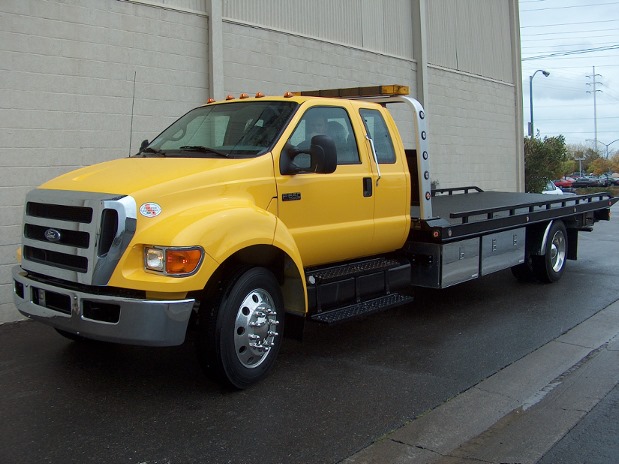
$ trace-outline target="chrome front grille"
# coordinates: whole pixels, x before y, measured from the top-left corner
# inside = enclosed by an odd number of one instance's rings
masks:
[[[133,197],[96,193],[35,189],[27,195],[24,217],[22,267],[26,270],[72,282],[90,285],[106,285],[123,253],[134,235],[136,224],[136,205]]]

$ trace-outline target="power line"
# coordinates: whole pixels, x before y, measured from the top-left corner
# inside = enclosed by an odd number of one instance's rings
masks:
[[[585,24],[596,24],[601,23],[618,22],[619,19],[611,19],[607,20],[601,20],[584,22],[584,21],[573,23],[564,23],[550,24],[540,25],[522,26],[519,28],[523,29],[532,28],[553,27],[564,26],[569,26]]]
[[[550,32],[536,33],[532,34],[530,33],[526,33],[526,37],[541,36],[559,35],[579,33],[600,32],[607,32],[612,31],[616,32],[616,28],[611,28],[607,29],[598,29],[582,31],[576,31],[572,30],[568,31]],[[525,33],[521,34],[524,38]],[[573,25],[578,25],[578,23]]]
[[[545,55],[534,56],[530,57],[522,58],[522,61],[527,61],[539,59],[551,58],[565,56],[580,54],[591,53],[599,51],[603,51],[619,49],[619,44],[615,44],[611,46],[592,48],[588,49],[574,50],[562,52],[558,52]]]
[[[599,3],[583,5],[562,6],[560,7],[548,7],[532,9],[524,9],[520,12],[532,12],[548,10],[570,9],[577,8],[589,8],[593,6],[618,5],[619,2],[610,2],[606,3]],[[523,3],[525,2],[520,2]]]

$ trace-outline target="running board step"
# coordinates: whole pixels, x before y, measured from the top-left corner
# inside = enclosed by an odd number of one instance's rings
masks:
[[[410,296],[395,293],[383,296],[377,298],[331,310],[326,311],[312,315],[310,319],[314,321],[329,324],[333,324],[364,316],[385,310],[394,307],[409,303],[414,299]]]
[[[369,273],[389,270],[400,266],[404,263],[394,259],[384,258],[374,258],[340,265],[316,269],[307,272],[306,277],[311,284],[329,282],[362,275],[366,275]]]

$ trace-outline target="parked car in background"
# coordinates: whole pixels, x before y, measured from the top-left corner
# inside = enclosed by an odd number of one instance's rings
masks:
[[[573,183],[575,179],[571,177],[564,177],[560,179],[558,179],[553,181],[554,185],[560,188],[571,188]]]
[[[557,186],[553,181],[548,181],[541,193],[543,194],[554,195],[563,195],[565,194],[562,189]]]
[[[601,186],[607,187],[608,186],[613,185],[613,181],[612,176],[611,176],[607,174],[603,174],[598,177],[598,184]]]
[[[596,187],[600,186],[599,181],[596,177],[592,176],[585,176],[575,179],[571,186],[573,188],[579,188]]]

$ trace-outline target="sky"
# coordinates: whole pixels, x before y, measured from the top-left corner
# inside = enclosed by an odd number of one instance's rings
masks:
[[[528,127],[530,120],[530,77],[534,75],[532,83],[534,129],[542,138],[563,135],[568,144],[581,144],[592,148],[596,145],[601,155],[606,156],[607,144],[610,157],[619,150],[619,1],[603,0],[520,0],[520,22],[522,62],[523,109],[525,135],[528,135]],[[537,69],[551,73],[547,78]],[[597,120],[597,144],[595,129]]]

